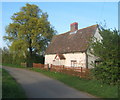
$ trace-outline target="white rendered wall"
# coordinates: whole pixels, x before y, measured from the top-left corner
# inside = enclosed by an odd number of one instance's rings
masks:
[[[58,61],[58,64],[55,64],[57,63],[53,61],[56,55],[57,54],[53,54],[45,55],[45,64],[49,64],[60,65],[64,65],[68,67],[71,67],[71,60],[76,60],[77,62],[77,67],[86,67],[86,54],[84,53],[65,53],[67,54],[63,54],[66,59],[64,60]]]
[[[56,55],[57,54],[48,54],[50,55],[45,55],[45,64],[53,64],[53,61]]]
[[[76,60],[77,62],[77,67],[86,67],[86,57],[85,53],[68,53],[64,54],[64,55],[66,59],[65,66],[69,66],[67,67],[71,66],[71,60]]]
[[[101,41],[102,38],[100,34],[99,33],[98,27],[95,33],[94,35],[95,39],[96,37],[98,41]]]
[[[87,51],[88,59],[88,68],[93,68],[93,65],[91,65],[95,63],[93,62],[99,57],[96,57],[89,52],[89,50]],[[100,34],[99,35],[99,30],[97,29],[94,35],[95,39],[96,37],[98,41],[101,41],[102,38]],[[94,42],[95,42],[95,41],[94,40]]]

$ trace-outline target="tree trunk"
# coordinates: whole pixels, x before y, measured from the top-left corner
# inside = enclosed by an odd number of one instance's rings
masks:
[[[32,42],[30,38],[29,45],[29,53],[28,58],[27,67],[33,67],[33,63],[32,54],[32,49],[31,44]]]

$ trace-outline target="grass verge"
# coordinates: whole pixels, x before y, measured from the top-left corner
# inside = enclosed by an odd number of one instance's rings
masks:
[[[96,80],[90,80],[82,79],[78,77],[64,74],[63,73],[53,72],[48,71],[37,68],[29,68],[30,70],[42,73],[50,77],[58,80],[68,85],[69,86],[70,86],[78,90],[86,92],[98,97],[103,98],[118,98],[118,87],[116,84],[115,86],[113,85],[102,84],[102,83]]]
[[[12,76],[11,78],[11,76],[6,70],[2,69],[2,97],[3,99],[8,98],[26,98],[26,97],[25,93],[22,88],[13,78]]]
[[[2,66],[6,66],[18,68],[26,68],[24,67],[19,65],[11,64],[2,64]]]
[[[0,100],[2,99],[2,68],[0,68]]]
[[[65,74],[57,72],[52,72],[44,70],[37,68],[25,68],[36,72],[39,72],[45,75],[58,80],[69,86],[81,91],[83,91],[98,97],[103,98],[118,98],[118,86],[116,85],[112,85],[104,84],[96,80],[90,80],[82,79],[78,77]],[[14,65],[13,67],[15,67]],[[20,68],[22,68],[21,66]]]

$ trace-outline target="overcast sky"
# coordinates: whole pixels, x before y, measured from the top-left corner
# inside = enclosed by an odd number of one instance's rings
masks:
[[[21,7],[25,6],[26,3],[34,4],[40,6],[38,7],[44,11],[42,12],[47,12],[49,16],[49,18],[48,18],[51,23],[52,26],[54,26],[58,33],[57,34],[63,33],[70,30],[70,24],[74,22],[78,22],[79,26],[79,29],[82,28],[99,23],[103,23],[104,25],[104,19],[106,23],[108,28],[118,28],[118,3],[116,2],[73,2],[75,3],[67,2],[31,2],[2,2],[2,30],[0,33],[3,33],[0,35],[1,37],[3,36],[7,33],[5,33],[5,28],[8,24],[12,22],[10,18],[15,12],[19,12]],[[0,47],[1,47],[5,46],[5,42],[2,41],[2,38],[0,41]],[[1,19],[1,15],[0,17]]]

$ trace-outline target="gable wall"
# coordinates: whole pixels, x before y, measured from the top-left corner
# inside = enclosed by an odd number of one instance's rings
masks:
[[[94,63],[94,61],[99,57],[96,57],[89,52],[89,50],[87,50],[88,60],[88,68],[92,68],[94,67],[90,64]],[[94,35],[95,39],[96,37],[98,41],[99,39],[99,42],[102,38],[100,34],[99,35],[99,30],[97,29]]]
[[[100,41],[102,38],[100,34],[99,33],[98,27],[94,35],[95,36],[93,37],[98,38],[96,39]]]
[[[47,54],[49,55],[45,55],[45,64],[53,64],[53,61],[56,55],[57,54]]]

